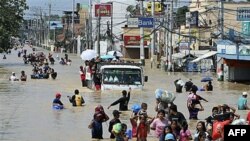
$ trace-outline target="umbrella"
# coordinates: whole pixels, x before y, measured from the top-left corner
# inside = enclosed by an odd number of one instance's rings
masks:
[[[82,52],[80,58],[81,56],[82,60],[90,60],[96,57],[97,55],[96,51],[94,50],[86,49],[88,50],[86,50]]]
[[[116,57],[117,55],[119,57],[123,57],[123,54],[122,53],[118,51],[109,51],[108,53],[107,51],[107,55],[110,55],[115,56],[114,53],[115,55],[115,52],[116,52]]]
[[[115,57],[112,55],[103,55],[102,54],[101,59],[113,59]]]
[[[201,82],[206,82],[214,80],[210,77],[203,77],[201,80]]]

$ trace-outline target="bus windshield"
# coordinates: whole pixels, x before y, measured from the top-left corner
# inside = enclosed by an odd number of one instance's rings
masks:
[[[141,79],[141,70],[139,69],[121,68],[105,68],[103,71],[103,75],[102,80],[103,78],[103,84],[118,84],[123,85],[121,84],[128,85],[140,85],[142,84]]]

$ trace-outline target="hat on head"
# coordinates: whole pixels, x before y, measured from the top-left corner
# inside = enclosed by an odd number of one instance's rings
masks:
[[[242,95],[245,96],[249,94],[247,92],[243,92]]]
[[[61,94],[60,93],[56,93],[56,98],[60,98],[61,96]]]
[[[169,133],[165,136],[165,140],[175,140],[174,136],[172,135],[174,134]]]
[[[15,74],[15,72],[12,72],[12,74]]]
[[[118,115],[122,113],[117,110],[113,110],[113,115],[115,115],[113,116]]]

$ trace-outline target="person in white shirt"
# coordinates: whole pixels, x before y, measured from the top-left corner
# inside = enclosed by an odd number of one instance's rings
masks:
[[[11,81],[18,81],[19,79],[15,76],[15,72],[12,72],[12,74],[9,79]]]

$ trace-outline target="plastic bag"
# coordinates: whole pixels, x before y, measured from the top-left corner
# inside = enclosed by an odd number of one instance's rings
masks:
[[[175,94],[162,89],[156,89],[155,93],[156,97],[156,99],[160,99],[161,101],[166,103],[170,103],[174,101],[176,97]]]
[[[134,104],[134,106],[133,104],[131,108],[133,112],[133,113],[137,113],[141,110],[141,106],[138,104]]]
[[[122,128],[122,127],[121,123],[115,123],[117,124],[113,125],[112,131],[116,134],[119,134],[121,132]]]

